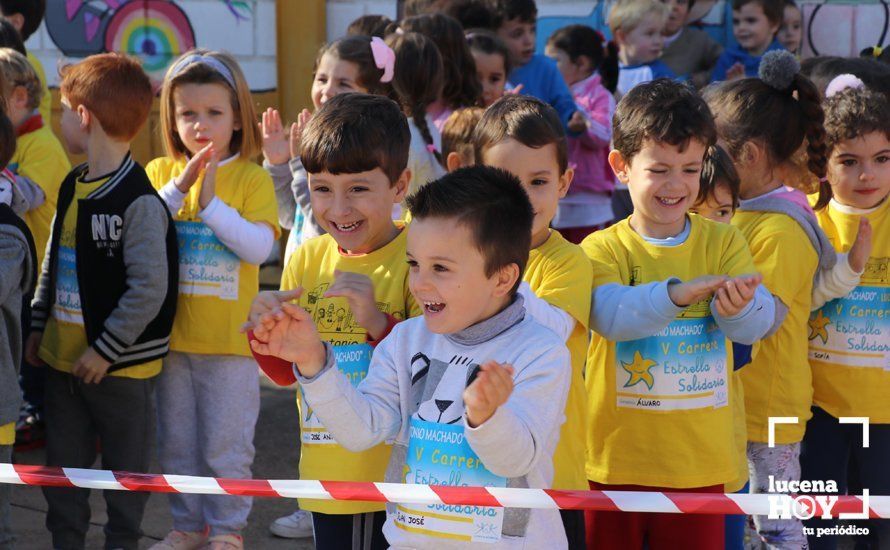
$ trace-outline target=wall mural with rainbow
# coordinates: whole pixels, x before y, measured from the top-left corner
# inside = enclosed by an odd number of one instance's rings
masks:
[[[81,58],[92,54],[109,51],[124,52],[141,58],[147,71],[155,82],[160,82],[170,62],[182,53],[196,46],[218,48],[227,42],[219,37],[232,36],[237,38],[230,49],[243,65],[250,64],[257,55],[254,34],[259,27],[271,35],[274,44],[274,0],[48,0],[44,27],[51,43],[41,44],[41,57],[45,57],[56,49],[56,57]],[[274,63],[264,63],[262,69],[250,71],[245,67],[252,89],[275,89]],[[263,11],[265,21],[260,24],[254,21],[258,4],[272,5],[272,9]],[[266,53],[274,59],[274,51]]]

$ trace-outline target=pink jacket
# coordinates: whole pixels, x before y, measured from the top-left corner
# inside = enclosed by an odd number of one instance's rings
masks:
[[[616,106],[615,98],[601,83],[600,75],[595,74],[571,86],[571,91],[575,101],[588,122],[588,131],[576,137],[568,137],[568,156],[570,164],[575,167],[575,176],[568,193],[573,194],[580,191],[591,192],[609,192],[614,189],[615,177],[607,161],[612,134],[611,125]]]

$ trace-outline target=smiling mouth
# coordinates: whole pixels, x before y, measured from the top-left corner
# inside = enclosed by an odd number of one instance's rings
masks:
[[[683,197],[655,197],[658,202],[664,206],[675,206],[683,201]]]
[[[432,302],[423,302],[424,310],[430,313],[438,313],[445,309],[446,305],[444,303]]]
[[[346,233],[354,232],[362,225],[363,221],[358,221],[345,224],[341,224],[334,222],[330,222],[333,227],[339,232]]]

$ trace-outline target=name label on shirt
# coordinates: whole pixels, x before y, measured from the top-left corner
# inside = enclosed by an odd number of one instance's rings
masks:
[[[240,259],[219,240],[208,226],[201,222],[183,221],[176,221],[175,224],[179,246],[179,294],[198,296],[212,296],[225,300],[238,301],[240,268]]]
[[[333,346],[338,369],[348,378],[354,388],[367,376],[373,347],[369,343]],[[337,444],[335,438],[324,427],[303,398],[302,407],[302,440],[304,444]]]
[[[61,245],[58,250],[56,285],[56,296],[52,311],[52,315],[59,321],[84,326],[76,267],[76,254],[75,249]]]
[[[686,410],[723,407],[728,404],[727,350],[725,337],[711,316],[696,318],[677,318],[656,335],[641,339],[616,343],[616,381],[617,403],[618,407],[652,410]]]
[[[831,301],[811,315],[808,328],[809,350],[809,358],[815,362],[825,362],[848,367],[877,368],[890,372],[890,288],[874,286],[858,286],[845,297]]]
[[[444,424],[424,421],[412,416],[409,427],[409,442],[404,477],[405,483],[458,486],[506,487],[506,478],[494,474],[487,470],[466,440],[462,424]],[[398,505],[394,525],[403,530],[433,537],[480,543],[496,543],[502,538],[503,508],[449,505]]]

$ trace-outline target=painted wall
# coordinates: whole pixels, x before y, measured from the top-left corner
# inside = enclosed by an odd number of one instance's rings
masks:
[[[276,41],[276,0],[96,0],[48,0],[44,25],[26,42],[26,47],[38,57],[45,67],[50,86],[56,85],[58,80],[55,68],[60,59],[75,59],[103,51],[123,51],[142,57],[146,70],[159,82],[171,60],[196,45],[212,49],[224,49],[235,55],[244,71],[251,89],[257,92],[277,88]]]
[[[875,45],[889,21],[887,8],[877,0],[836,0],[818,1],[797,0],[803,9],[805,29],[811,28],[812,43],[805,32],[804,39],[804,55],[813,55],[814,51],[824,55],[856,56],[863,48]],[[574,0],[537,0],[539,10],[538,39],[541,47],[552,32],[565,25],[576,23],[586,24],[601,30],[606,30],[605,20],[613,0],[582,1]],[[341,36],[350,22],[358,16],[369,13],[380,13],[394,18],[397,4],[396,0],[328,0],[327,5],[328,18],[327,33],[329,40]],[[701,20],[702,27],[724,44],[732,42],[731,13],[726,1],[718,0]],[[699,0],[698,4],[703,4],[709,0]],[[886,46],[888,36],[883,39]]]

